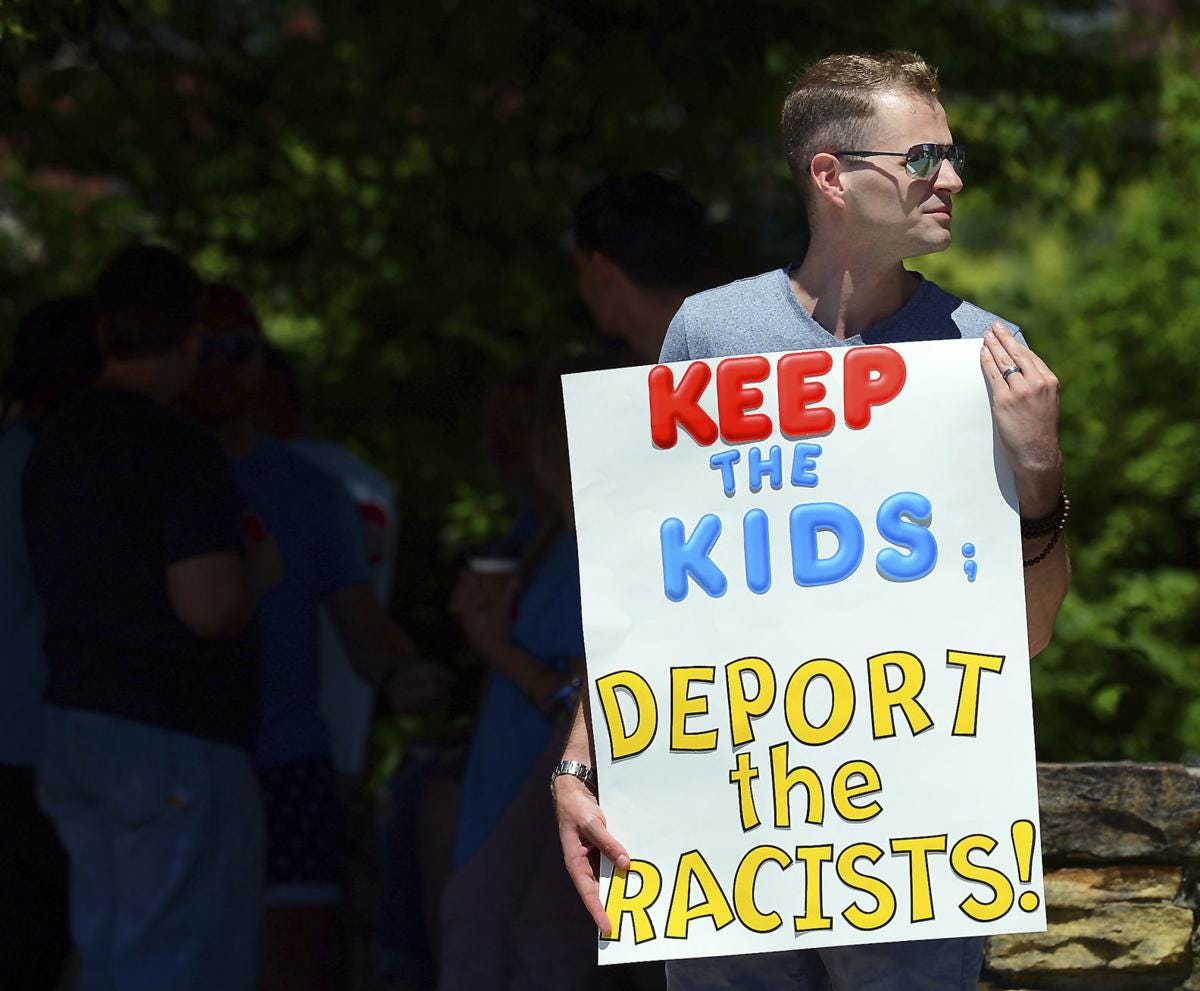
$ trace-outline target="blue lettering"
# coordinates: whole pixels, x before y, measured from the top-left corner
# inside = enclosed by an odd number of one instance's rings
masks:
[[[790,533],[794,581],[803,588],[832,584],[843,580],[853,574],[861,562],[864,552],[864,537],[861,525],[850,510],[836,503],[813,503],[794,507],[790,514]],[[834,533],[838,541],[838,549],[831,557],[822,559],[818,555],[817,535],[822,531]]]
[[[690,537],[685,538],[683,521],[670,517],[661,524],[660,533],[665,594],[673,601],[682,601],[687,595],[689,574],[710,597],[721,597],[727,589],[727,578],[709,556],[722,530],[720,519],[712,514],[706,514],[700,519]]]
[[[755,594],[763,594],[771,588],[771,567],[769,541],[768,520],[766,513],[761,509],[755,508],[746,513],[743,520],[745,566],[747,585]]]
[[[887,541],[909,551],[905,554],[894,548],[884,548],[876,555],[876,566],[880,574],[893,581],[906,582],[923,578],[934,569],[938,556],[936,539],[928,528],[932,518],[932,505],[925,496],[912,492],[901,492],[888,497],[879,508],[876,521],[878,531]]]
[[[710,467],[721,471],[724,492],[728,496],[733,495],[735,490],[735,480],[733,467],[740,459],[740,452],[734,449],[714,453],[710,458]]]
[[[777,445],[771,445],[766,463],[763,462],[761,449],[754,447],[750,448],[748,458],[748,466],[749,482],[751,491],[756,493],[761,490],[763,478],[769,475],[772,488],[777,490],[781,488],[783,483],[782,474],[782,459],[781,448]]]
[[[796,444],[794,451],[794,457],[791,476],[791,485],[802,487],[817,487],[818,479],[814,471],[815,467],[815,459],[822,454],[822,447],[814,443],[802,442]]]

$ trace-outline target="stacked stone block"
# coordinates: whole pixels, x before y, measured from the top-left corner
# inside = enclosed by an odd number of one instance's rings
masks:
[[[982,989],[1003,991],[1200,991],[1200,769],[1168,764],[1084,763],[1039,765],[1039,786],[1048,932],[996,937],[989,940]]]

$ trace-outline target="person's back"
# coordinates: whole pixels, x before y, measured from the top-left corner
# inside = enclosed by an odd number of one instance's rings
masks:
[[[42,428],[25,477],[26,525],[34,571],[47,613],[46,650],[50,671],[45,699],[55,705],[101,711],[244,747],[252,731],[257,680],[255,640],[248,630],[235,637],[205,640],[191,631],[171,608],[166,575],[171,564],[202,552],[241,552],[240,518],[227,462],[215,443],[198,428],[143,394],[99,387],[86,393]]]
[[[99,383],[43,425],[25,470],[23,505],[31,569],[46,611],[47,704],[36,772],[39,801],[55,825],[71,861],[71,931],[82,958],[81,986],[125,991],[226,988],[247,991],[256,985],[262,861],[262,803],[246,752],[253,720],[257,680],[255,639],[248,627],[254,598],[243,556],[240,511],[228,465],[216,443],[165,407],[195,373],[199,279],[186,262],[164,249],[134,246],[119,255],[99,278],[97,335],[104,357]]]

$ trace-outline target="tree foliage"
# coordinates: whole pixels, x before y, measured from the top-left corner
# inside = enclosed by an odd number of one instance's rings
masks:
[[[564,245],[575,198],[605,175],[651,168],[679,178],[708,204],[715,258],[728,278],[758,271],[801,255],[806,231],[776,137],[776,113],[791,80],[806,62],[834,50],[915,48],[939,66],[955,135],[969,143],[969,190],[956,213],[956,248],[921,265],[951,287],[1018,321],[1064,380],[1064,438],[1072,492],[1075,589],[1051,652],[1037,664],[1038,727],[1046,756],[1176,756],[1199,749],[1196,349],[1190,338],[1200,313],[1195,234],[1199,111],[1183,15],[1139,16],[1136,4],[951,0],[865,5],[855,18],[837,6],[761,0],[753,4],[440,0],[418,5],[272,0],[62,1],[0,4],[0,78],[9,97],[0,129],[0,322],[7,323],[44,296],[85,286],[108,254],[130,236],[149,234],[176,242],[208,275],[244,286],[300,367],[312,418],[323,433],[351,441],[400,481],[405,528],[398,606],[436,645],[449,556],[442,534],[471,533],[496,515],[498,502],[476,443],[486,383],[523,360],[590,339]]]

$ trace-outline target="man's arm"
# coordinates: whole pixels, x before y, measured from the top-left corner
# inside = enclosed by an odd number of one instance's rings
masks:
[[[248,584],[246,569],[240,556],[231,552],[215,552],[193,556],[171,563],[166,570],[166,584],[168,600],[175,615],[192,634],[203,639],[221,639],[234,636],[244,628],[253,613],[255,599]]]
[[[393,710],[404,713],[418,713],[443,700],[452,680],[450,674],[439,665],[415,657],[412,643],[405,631],[395,623],[379,603],[370,585],[361,583],[342,587],[331,593],[325,601],[353,668],[367,682],[385,693]]]
[[[1003,324],[997,321],[985,336],[980,361],[992,389],[993,406],[1000,438],[1015,475],[1021,518],[1028,520],[1044,518],[1056,511],[1063,488],[1062,457],[1058,439],[1059,385],[1057,378],[1036,354],[1021,344]],[[1026,608],[1030,657],[1034,656],[1050,643],[1056,618],[1067,591],[1070,571],[1065,537],[1061,534],[1049,555],[1024,569]],[[1022,540],[1022,559],[1031,560],[1043,552],[1052,539],[1048,536]],[[1019,370],[1005,378],[1002,371],[1015,365]]]
[[[611,924],[599,896],[599,853],[603,853],[619,871],[629,867],[629,857],[623,846],[609,834],[597,797],[583,781],[571,775],[562,775],[554,779],[552,789],[560,836],[566,868],[585,906],[602,933],[611,933]],[[593,767],[595,763],[592,750],[590,709],[586,687],[580,697],[563,751],[563,760],[576,760]]]

